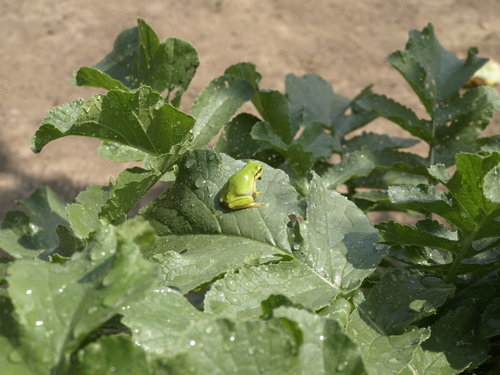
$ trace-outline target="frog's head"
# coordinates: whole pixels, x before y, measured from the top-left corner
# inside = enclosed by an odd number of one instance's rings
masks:
[[[252,171],[253,176],[254,174],[254,179],[260,179],[263,172],[263,168],[262,164],[256,162],[250,161],[249,160],[248,164]]]

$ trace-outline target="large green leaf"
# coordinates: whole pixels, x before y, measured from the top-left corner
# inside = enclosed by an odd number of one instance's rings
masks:
[[[110,90],[107,95],[96,94],[87,102],[75,101],[49,111],[50,116],[44,119],[31,140],[31,149],[37,153],[48,143],[61,137],[73,135],[87,136],[118,143],[135,148],[155,156],[168,153],[174,145],[188,141],[191,137],[190,132],[195,120],[190,116],[178,110],[165,102],[161,95],[152,91],[150,87],[141,87],[134,94],[116,90]]]
[[[459,245],[457,232],[452,231],[443,225],[436,221],[430,220],[421,220],[414,226],[405,225],[397,223],[391,220],[391,221],[378,224],[377,229],[381,230],[380,237],[380,242],[390,245],[404,245],[427,246],[458,253],[460,249]]]
[[[190,43],[176,38],[167,38],[164,42],[160,42],[158,37],[154,31],[143,19],[139,18],[137,27],[123,30],[116,39],[113,51],[101,61],[92,67],[83,67],[75,72],[75,84],[104,88],[109,90],[118,89],[126,91],[144,86],[149,86],[155,91],[160,93],[167,89],[167,102],[175,90],[175,95],[171,100],[172,106],[179,107],[182,95],[187,89],[199,64],[197,52]]]
[[[296,191],[290,186],[288,178],[282,171],[273,169],[264,165],[262,179],[257,181],[257,189],[262,192],[257,198],[257,202],[266,204],[260,207],[235,211],[229,209],[219,203],[220,191],[229,177],[245,165],[236,161],[223,154],[219,155],[207,150],[197,150],[185,156],[179,167],[176,182],[171,189],[139,212],[152,223],[160,237],[154,247],[145,250],[146,257],[152,257],[163,265],[167,285],[173,285],[186,292],[203,284],[223,273],[249,263],[247,258],[260,257],[262,262],[291,256],[286,223],[290,220],[288,215],[300,213],[299,204]]]
[[[36,374],[49,373],[61,373],[68,363],[69,355],[77,349],[90,332],[119,312],[121,308],[140,298],[143,293],[155,283],[158,275],[156,265],[142,258],[138,245],[120,234],[120,230],[113,227],[107,227],[97,232],[90,252],[75,254],[71,260],[62,264],[51,263],[38,260],[19,260],[9,268],[9,294],[16,312],[16,321],[13,326],[2,326],[1,336],[8,339],[14,351],[2,351],[3,362],[7,358],[13,358],[15,366],[23,366],[30,369],[30,373]]]
[[[40,187],[27,199],[19,201],[18,204],[25,208],[28,212],[18,211],[9,211],[1,225],[0,230],[0,246],[13,257],[18,258],[32,259],[44,251],[58,244],[59,240],[55,229],[59,225],[69,225],[66,209],[66,202],[56,194],[49,187]]]
[[[432,123],[427,120],[419,119],[415,113],[410,109],[397,102],[392,99],[386,97],[385,95],[372,94],[360,100],[360,105],[367,110],[373,111],[379,115],[397,124],[412,135],[421,139],[429,143],[435,143],[435,138],[432,133]]]

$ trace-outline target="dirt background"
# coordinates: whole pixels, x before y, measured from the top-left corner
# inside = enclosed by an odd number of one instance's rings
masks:
[[[115,38],[122,29],[135,26],[137,17],[142,17],[152,26],[162,40],[167,37],[179,37],[192,43],[198,51],[201,64],[187,94],[183,97],[182,110],[189,112],[195,97],[211,80],[222,74],[225,68],[237,62],[248,61],[255,63],[262,76],[261,88],[284,90],[284,76],[291,72],[299,76],[311,72],[319,74],[333,85],[336,92],[351,98],[368,84],[374,84],[374,91],[388,95],[422,113],[417,99],[401,76],[385,61],[385,56],[405,46],[410,28],[422,30],[430,21],[442,45],[451,52],[465,57],[468,47],[477,46],[481,56],[500,60],[500,0],[362,0],[358,1],[338,0],[181,0],[177,1],[95,0],[0,0],[0,221],[7,210],[16,209],[15,200],[27,198],[39,185],[48,185],[69,202],[90,184],[107,184],[110,176],[115,176],[128,165],[106,162],[97,155],[98,141],[81,137],[70,137],[51,142],[37,156],[29,149],[29,141],[48,110],[79,97],[87,99],[100,90],[70,85],[67,80],[78,67],[93,65],[111,51]],[[403,136],[403,132],[383,120],[378,120],[370,127],[377,131]],[[498,133],[500,128],[498,115],[486,134]]]

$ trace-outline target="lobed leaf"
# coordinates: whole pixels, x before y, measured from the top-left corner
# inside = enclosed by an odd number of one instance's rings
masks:
[[[419,97],[430,115],[434,116],[437,104],[457,95],[458,91],[474,73],[489,60],[476,57],[477,49],[473,48],[469,49],[467,59],[462,60],[442,47],[435,35],[433,25],[429,24],[423,31],[411,30],[410,35],[405,51],[399,51],[388,56],[388,61],[399,71],[412,87]]]
[[[149,86],[155,91],[160,93],[167,89],[167,103],[173,93],[171,102],[174,107],[179,107],[182,95],[187,89],[199,64],[197,52],[191,44],[183,40],[175,38],[167,38],[164,42],[160,42],[158,37],[152,28],[142,19],[138,18],[138,26],[133,28],[123,30],[116,39],[113,51],[97,64],[91,67],[82,67],[76,71],[74,83],[87,86],[99,87],[111,90],[119,89],[124,91],[135,90],[142,86]]]

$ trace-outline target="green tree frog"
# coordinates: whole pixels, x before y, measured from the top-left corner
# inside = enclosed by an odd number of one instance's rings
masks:
[[[262,192],[257,192],[256,184],[256,180],[259,179],[263,172],[263,168],[262,164],[250,160],[241,170],[232,175],[222,188],[220,198],[220,202],[231,209],[236,210],[248,208],[258,207],[266,203],[258,203],[254,202],[255,198]]]

